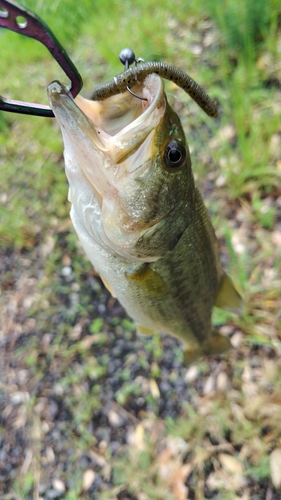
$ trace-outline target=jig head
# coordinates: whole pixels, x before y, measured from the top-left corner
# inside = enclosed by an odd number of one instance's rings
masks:
[[[136,59],[134,52],[129,48],[124,48],[126,49],[122,49],[119,55],[119,59],[121,63],[125,65],[125,70],[128,70],[130,65],[134,63],[137,64],[141,62],[146,62],[141,58]],[[147,99],[137,95],[130,89],[128,85],[127,85],[126,89],[132,95],[137,98],[141,100],[147,101]]]

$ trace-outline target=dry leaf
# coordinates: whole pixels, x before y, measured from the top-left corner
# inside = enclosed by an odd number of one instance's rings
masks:
[[[81,340],[79,344],[83,349],[88,350],[96,340],[95,336],[91,335],[88,335],[84,337],[83,340]]]
[[[155,380],[154,379],[150,379],[149,381],[149,385],[151,394],[152,395],[154,399],[159,399],[160,395],[160,392],[157,384]]]
[[[99,466],[99,467],[103,468],[107,466],[107,463],[104,457],[96,452],[92,450],[90,450],[89,453],[89,455],[94,464]]]
[[[188,497],[188,489],[186,485],[185,484],[186,478],[186,474],[184,469],[183,468],[179,468],[174,475],[172,482],[172,491],[174,495],[177,500],[186,500]]]
[[[244,469],[243,465],[237,458],[232,456],[228,454],[220,453],[218,457],[222,466],[222,468],[226,470],[227,472],[231,472],[233,474],[237,474],[242,475],[244,471]]]
[[[243,339],[243,335],[242,332],[238,331],[236,332],[235,332],[233,336],[232,336],[230,341],[231,341],[232,346],[237,349],[240,346]]]
[[[173,456],[172,450],[168,448],[164,448],[159,454],[157,459],[158,469],[158,474],[163,480],[166,485],[173,493],[174,497],[178,500],[186,500],[188,497],[188,489],[185,483],[187,478],[190,474],[192,470],[192,465],[190,464],[181,465],[180,461],[172,458]]]
[[[224,372],[220,372],[218,375],[216,384],[217,388],[218,391],[223,392],[227,390],[229,383],[229,381],[226,373]]]
[[[203,391],[204,395],[207,395],[214,391],[216,383],[216,380],[214,376],[212,375],[210,375],[207,379],[204,385]]]
[[[135,431],[135,440],[136,444],[139,449],[143,449],[144,445],[144,428],[142,424],[138,424]]]
[[[270,456],[270,470],[272,482],[275,488],[280,488],[281,486],[281,448],[275,448],[277,449],[273,450]]]
[[[247,481],[245,477],[243,476],[244,470],[243,464],[237,458],[227,454],[222,453],[218,455],[223,471],[222,469],[221,473],[220,480],[223,480],[225,485],[229,485],[227,487],[233,488],[236,490],[245,487]]]
[[[224,487],[225,482],[225,478],[222,471],[218,471],[210,473],[206,481],[206,484],[209,490],[210,489],[211,491],[215,490],[218,490]]]
[[[31,449],[27,449],[26,452],[25,458],[21,469],[21,473],[24,477],[26,475],[29,468],[31,464],[33,456],[33,453]]]
[[[183,439],[178,437],[173,437],[171,436],[166,439],[167,447],[171,452],[173,456],[177,457],[180,453],[185,452],[189,449],[189,446],[187,442]]]
[[[166,448],[162,449],[164,450],[161,450],[157,458],[157,463],[160,465],[166,464],[171,458],[172,456],[172,452],[170,449]]]
[[[189,382],[193,382],[198,378],[199,374],[199,370],[197,366],[198,365],[192,365],[186,372],[185,377],[185,381]]]
[[[143,450],[144,448],[144,438],[145,432],[144,427],[142,423],[140,423],[134,428],[129,429],[128,434],[127,440],[130,445],[134,448],[139,450]]]
[[[55,460],[55,454],[53,450],[54,449],[49,446],[47,446],[46,449],[46,457],[42,457],[45,459],[45,463],[53,463]]]

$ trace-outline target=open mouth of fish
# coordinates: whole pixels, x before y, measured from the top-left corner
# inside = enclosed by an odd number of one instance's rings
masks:
[[[49,85],[48,92],[50,103],[62,131],[67,159],[71,155],[76,161],[98,197],[113,195],[116,191],[116,186],[125,175],[139,176],[149,167],[148,162],[156,156],[150,136],[159,123],[165,111],[166,101],[163,82],[161,78],[152,73],[141,83],[136,83],[131,90],[147,100],[141,100],[135,97],[128,92],[112,96],[103,101],[92,101],[79,96],[73,100],[69,95],[65,86],[56,81]],[[71,168],[66,164],[66,172],[70,182]]]

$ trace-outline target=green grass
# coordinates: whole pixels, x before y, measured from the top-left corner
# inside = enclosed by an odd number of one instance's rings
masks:
[[[153,499],[182,500],[179,491],[187,486],[196,500],[204,500],[207,477],[217,481],[213,498],[234,500],[255,483],[263,484],[270,481],[269,455],[280,443],[280,312],[281,308],[280,205],[281,190],[280,85],[281,7],[279,1],[227,0],[177,1],[157,3],[150,0],[98,2],[68,0],[56,2],[29,0],[22,3],[43,17],[69,53],[84,79],[83,95],[89,95],[94,87],[123,70],[117,55],[127,45],[146,60],[162,60],[184,69],[219,100],[221,111],[218,121],[212,123],[184,93],[167,84],[167,90],[177,96],[188,140],[192,148],[193,168],[199,185],[211,184],[206,199],[226,262],[225,266],[245,300],[245,315],[241,318],[214,310],[214,324],[234,326],[245,341],[222,362],[222,370],[227,376],[227,390],[203,393],[207,377],[219,377],[205,359],[198,364],[201,387],[190,381],[190,401],[182,403],[181,417],[158,419],[157,388],[161,381],[161,361],[165,353],[165,343],[159,335],[144,343],[143,350],[138,355],[141,369],[152,385],[144,388],[140,378],[131,380],[130,353],[118,377],[119,386],[114,395],[116,403],[125,409],[130,402],[143,397],[152,411],[130,424],[136,434],[136,445],[122,447],[116,457],[106,450],[105,455],[111,469],[111,491],[101,491],[99,498],[121,498],[123,489],[139,500]],[[27,259],[31,257],[43,261],[37,276],[37,293],[28,311],[29,321],[36,321],[37,335],[30,328],[12,356],[16,363],[28,372],[31,393],[39,385],[45,398],[53,388],[51,382],[45,380],[45,372],[54,373],[56,396],[71,417],[71,426],[63,429],[72,449],[70,470],[60,472],[70,486],[62,499],[93,498],[82,491],[83,468],[75,464],[83,451],[95,449],[96,441],[92,425],[92,416],[101,409],[101,394],[108,367],[112,332],[130,344],[135,327],[129,319],[111,318],[106,322],[93,302],[92,280],[96,278],[71,229],[62,154],[63,147],[59,129],[54,120],[0,113],[0,246]],[[36,42],[3,30],[0,34],[1,60],[1,94],[13,98],[47,103],[46,86],[54,79],[66,78],[46,50]],[[38,450],[44,443],[44,436],[32,441],[32,431],[42,417],[36,414],[41,399],[35,395],[23,406],[28,424],[28,432],[35,458],[30,471],[15,481],[14,489],[19,498],[26,500],[37,488],[36,475],[42,467]],[[233,456],[244,470],[235,481],[222,464],[221,452]],[[71,264],[74,287],[61,279],[61,269]],[[174,353],[178,363],[182,363],[182,351],[176,346]],[[84,287],[77,305],[74,297],[81,283]],[[3,272],[3,281],[10,279],[11,270]],[[183,473],[176,481],[174,466]],[[81,338],[77,333],[80,327],[88,336]],[[241,474],[250,485],[240,484]],[[168,376],[174,381],[178,375],[175,371]],[[258,357],[258,367],[250,363]]]
[[[270,16],[272,4],[275,4],[269,0],[257,0],[255,3],[250,0],[227,0],[223,5],[217,0],[207,0],[206,3],[208,11],[219,27],[223,41],[230,55],[236,60],[238,56],[248,62],[256,57],[261,46],[267,36],[269,27],[272,23],[276,24],[276,19]]]

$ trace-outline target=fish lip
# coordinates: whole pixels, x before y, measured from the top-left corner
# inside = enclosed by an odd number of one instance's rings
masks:
[[[96,144],[101,150],[105,149],[98,136],[96,129],[85,113],[78,107],[68,89],[65,85],[56,80],[48,85],[47,91],[51,107],[62,129],[67,129],[67,124],[70,129],[74,128],[73,118],[73,114],[75,111],[75,117],[77,121],[77,125],[85,131],[89,128],[92,134],[91,139],[95,139]],[[89,135],[88,131],[87,137]]]
[[[137,98],[131,96],[127,90],[125,93],[115,95],[108,98],[104,101],[92,101],[85,99],[78,95],[74,101],[70,93],[68,88],[63,84],[56,80],[49,84],[47,91],[51,107],[61,126],[64,126],[64,121],[67,115],[75,114],[80,126],[83,115],[87,119],[98,147],[102,150],[108,149],[108,142],[121,141],[131,132],[139,133],[139,129],[157,109],[161,108],[165,100],[165,96],[163,80],[157,74],[150,74],[142,83],[136,82],[138,93],[140,87],[143,91],[143,96],[149,104],[147,106],[144,100],[140,101],[136,106]],[[100,121],[98,115],[100,110],[102,113],[105,106],[105,101],[108,107],[119,98],[123,100],[129,98],[132,102],[132,107],[139,107],[141,102],[144,109],[139,113],[139,116],[122,128],[115,134],[110,134],[100,125]],[[99,110],[93,110],[92,105],[97,105]],[[135,85],[131,85],[131,90],[135,89]],[[84,125],[86,125],[87,120],[84,120]],[[114,117],[109,116],[108,118],[113,119]]]
[[[66,173],[70,187],[71,199],[74,192],[79,191],[79,179],[81,176],[86,178],[92,189],[95,197],[101,206],[102,198],[106,193],[114,195],[115,191],[114,187],[103,171],[99,171],[100,175],[99,182],[96,182],[97,170],[93,168],[90,159],[93,151],[98,151],[102,157],[100,163],[102,163],[104,153],[106,149],[104,145],[100,140],[95,127],[91,120],[81,111],[68,91],[67,87],[58,81],[53,81],[48,87],[47,91],[51,107],[60,126],[63,138],[64,146],[64,153]],[[81,152],[81,144],[85,146]]]

